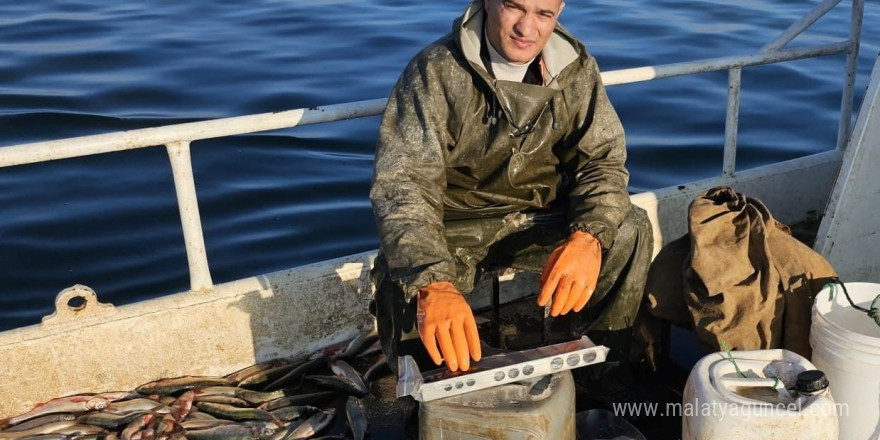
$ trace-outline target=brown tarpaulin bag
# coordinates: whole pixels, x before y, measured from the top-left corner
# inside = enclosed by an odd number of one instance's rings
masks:
[[[835,273],[829,263],[810,248],[790,235],[789,228],[775,220],[765,205],[759,200],[738,194],[731,187],[715,187],[697,196],[690,205],[688,218],[689,234],[665,246],[652,265],[646,285],[646,307],[652,316],[664,319],[686,328],[692,327],[700,343],[707,351],[719,351],[722,340],[732,349],[744,350],[784,348],[809,358],[811,352],[809,340],[811,308],[816,295]]]

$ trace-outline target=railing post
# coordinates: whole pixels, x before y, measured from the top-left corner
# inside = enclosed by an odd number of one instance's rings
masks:
[[[847,57],[841,108],[841,118],[839,123],[839,127],[837,145],[837,149],[841,150],[845,149],[849,138],[854,97],[854,87],[859,50],[860,38],[864,6],[864,0],[853,0],[852,5],[852,9],[850,33],[850,39],[851,47]]]
[[[737,67],[729,69],[728,94],[728,101],[725,132],[725,141],[722,177],[732,177],[735,172],[735,166],[737,143],[740,92],[741,88],[741,79],[742,67]]]
[[[190,273],[191,291],[211,290],[213,287],[206,254],[192,167],[190,151],[190,141],[179,141],[166,144],[171,164],[177,197]]]

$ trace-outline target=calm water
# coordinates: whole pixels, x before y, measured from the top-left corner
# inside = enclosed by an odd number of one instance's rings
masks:
[[[43,0],[0,4],[0,142],[1,146],[137,128],[386,97],[403,66],[416,51],[446,32],[467,1],[425,2],[390,0],[257,0],[242,2]],[[55,294],[78,282],[96,289],[102,301],[119,305],[188,289],[189,280],[171,174],[164,148],[149,149],[0,169],[0,330],[32,324],[52,311]],[[208,255],[214,282],[223,282],[373,249],[377,240],[367,196],[378,118],[366,119],[195,143],[192,152]],[[583,2],[571,0],[560,20],[586,43],[604,71],[755,52],[818,1],[739,1],[606,0]],[[720,174],[726,92],[726,72],[612,87],[608,90],[628,132],[632,192],[653,189]],[[738,163],[741,169],[834,148],[842,80],[843,56],[748,69],[744,73]],[[880,6],[867,4],[858,76],[857,106],[880,43]],[[844,39],[848,33],[848,1],[797,41],[819,45]]]

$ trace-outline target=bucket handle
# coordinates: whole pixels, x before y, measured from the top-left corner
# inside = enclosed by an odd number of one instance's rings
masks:
[[[785,388],[784,383],[777,378],[752,378],[730,377],[720,377],[722,382],[729,386],[740,387],[758,387],[781,388]]]
[[[872,301],[871,308],[867,309],[859,306],[854,303],[849,294],[844,283],[837,277],[832,277],[823,287],[823,288],[831,286],[829,299],[833,299],[834,291],[834,284],[839,284],[842,288],[846,298],[852,307],[867,314],[871,318],[873,319],[878,326],[880,326],[880,300],[880,294]]]

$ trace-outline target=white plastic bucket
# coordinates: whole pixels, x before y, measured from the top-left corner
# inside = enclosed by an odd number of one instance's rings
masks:
[[[863,312],[855,309],[850,305],[840,285],[829,285],[818,294],[813,308],[810,340],[813,364],[826,374],[838,406],[840,434],[839,438],[845,440],[864,440],[880,438],[880,327]],[[869,309],[873,301],[880,292],[880,284],[868,283],[845,283],[846,287],[853,302],[861,307]]]

